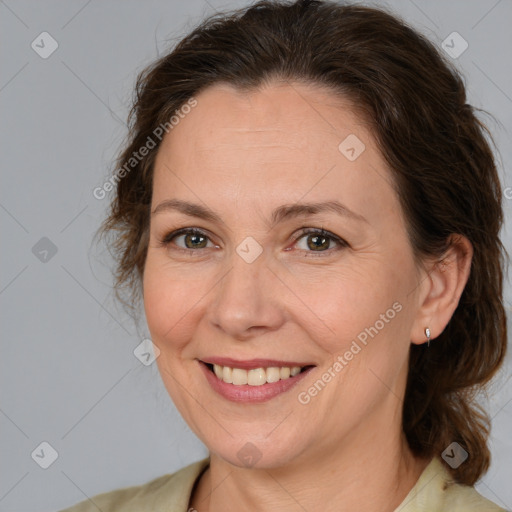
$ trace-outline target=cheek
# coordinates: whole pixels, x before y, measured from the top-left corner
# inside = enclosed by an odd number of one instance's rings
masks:
[[[300,323],[322,349],[331,354],[343,353],[357,337],[363,342],[367,339],[373,339],[366,329],[370,329],[375,336],[375,330],[370,328],[376,325],[378,333],[390,333],[393,322],[401,315],[396,311],[401,308],[396,304],[394,309],[392,304],[403,301],[399,297],[401,284],[388,273],[382,271],[382,266],[377,260],[370,264],[360,265],[353,268],[347,264],[345,268],[338,268],[328,272],[323,271],[308,276],[304,273],[294,278],[294,282],[290,282],[290,288],[294,289],[304,304],[296,310],[296,321]],[[304,311],[304,305],[307,306],[308,312]],[[358,267],[365,267],[363,271]]]
[[[332,390],[333,396],[341,397],[355,408],[377,401],[387,392],[388,387],[393,388],[407,360],[410,343],[411,312],[407,307],[407,277],[404,273],[402,282],[389,273],[368,268],[364,277],[359,272],[352,276],[347,273],[337,280],[333,277],[328,282],[314,307],[324,321],[334,332],[324,336],[309,329],[309,337],[327,354],[326,369],[332,368],[336,376]]]
[[[157,267],[149,258],[145,270],[143,283],[144,291],[144,305],[147,322],[153,341],[157,343],[160,349],[165,351],[172,350],[181,350],[190,338],[193,328],[201,309],[201,300],[208,288],[203,279],[184,279],[174,272]]]

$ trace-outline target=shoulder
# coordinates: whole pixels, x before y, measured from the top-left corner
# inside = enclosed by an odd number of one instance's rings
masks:
[[[456,483],[447,468],[439,458],[434,458],[425,469],[416,483],[400,506],[394,512],[431,512],[448,510],[452,512],[507,512],[503,508],[484,497],[473,487]]]
[[[452,485],[448,484],[445,493],[445,498],[444,503],[447,508],[456,512],[506,512],[505,509],[481,495],[474,487],[453,483]]]
[[[150,510],[154,512],[161,512],[171,510],[178,512],[187,512],[192,489],[198,477],[209,464],[209,457],[183,468],[175,473],[162,476],[142,485],[123,488],[94,496],[60,512],[96,512],[100,510],[104,512],[140,512],[140,510]]]

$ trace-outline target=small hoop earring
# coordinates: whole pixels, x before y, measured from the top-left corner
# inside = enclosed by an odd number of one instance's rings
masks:
[[[425,327],[425,334],[427,338],[427,347],[431,346],[430,345],[431,332],[428,326],[426,329]]]

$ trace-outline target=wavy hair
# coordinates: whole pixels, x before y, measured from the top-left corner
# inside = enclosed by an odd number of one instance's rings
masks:
[[[279,79],[324,85],[352,102],[369,123],[382,154],[389,165],[405,217],[409,239],[418,263],[431,256],[441,261],[453,234],[467,236],[474,250],[469,278],[453,317],[433,345],[411,345],[408,377],[403,408],[403,430],[412,452],[423,457],[439,456],[453,440],[461,444],[470,455],[467,461],[451,472],[456,482],[473,485],[489,467],[490,453],[487,444],[490,420],[474,397],[496,372],[504,359],[507,335],[502,293],[506,252],[498,236],[503,222],[502,192],[487,128],[477,117],[476,109],[466,103],[466,91],[461,77],[432,44],[396,16],[380,9],[312,0],[291,1],[261,1],[246,8],[207,18],[169,52],[139,74],[133,106],[129,118],[129,136],[117,162],[118,168],[130,169],[117,183],[108,214],[98,233],[105,237],[115,259],[115,290],[117,298],[132,309],[141,298],[141,282],[147,253],[153,166],[160,142],[138,161],[131,160],[160,126],[165,125],[188,100],[215,83],[223,82],[247,91]]]

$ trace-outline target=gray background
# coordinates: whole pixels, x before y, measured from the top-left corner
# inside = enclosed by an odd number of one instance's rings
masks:
[[[144,324],[139,330],[111,297],[110,258],[104,247],[91,246],[92,235],[103,218],[108,199],[96,200],[91,191],[103,183],[126,130],[124,124],[136,74],[207,14],[248,4],[244,1],[188,0],[70,1],[0,0],[0,53],[1,163],[0,220],[2,232],[0,291],[2,318],[1,397],[0,419],[1,445],[0,511],[50,511],[62,508],[104,491],[145,482],[206,456],[206,449],[189,430],[172,405],[158,375],[156,365],[144,366],[132,352],[147,334]],[[501,154],[500,170],[505,187],[511,187],[512,76],[510,67],[512,0],[446,1],[395,0],[385,3],[439,45],[453,31],[460,33],[470,46],[455,62],[467,80],[470,102],[489,111],[497,119],[489,122]],[[512,509],[512,385],[510,381],[511,355],[494,385],[495,393],[486,400],[494,420],[491,441],[493,457],[491,469],[476,488],[502,506]],[[48,31],[60,46],[48,59],[42,59],[30,46],[42,31]],[[58,452],[58,457],[48,469],[42,469],[30,455],[45,440]],[[507,222],[502,238],[510,252],[512,187],[505,201]],[[56,255],[39,253],[48,241],[38,242],[45,236],[57,247]],[[507,308],[511,312],[510,287],[507,283]]]

